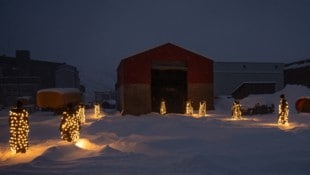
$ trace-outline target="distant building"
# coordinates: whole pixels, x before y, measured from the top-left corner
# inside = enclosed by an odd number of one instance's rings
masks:
[[[76,67],[66,64],[62,64],[56,67],[58,68],[55,71],[55,87],[59,88],[66,87],[74,87],[79,88],[80,84],[79,75],[77,70]]]
[[[226,95],[231,95],[237,99],[241,99],[251,94],[260,94],[273,93],[276,91],[281,90],[284,86],[284,75],[283,71],[284,63],[266,63],[234,62],[214,62],[214,88],[215,96]]]
[[[304,60],[290,63],[289,64],[285,64],[284,71],[284,76],[285,84],[294,84],[306,86],[310,88],[310,76],[309,78],[310,72],[310,59],[306,59],[308,60]]]
[[[113,100],[115,100],[115,92],[113,91],[94,91],[95,97],[95,102],[102,103],[106,101]]]
[[[62,87],[72,87],[79,88],[80,84],[79,78],[79,74],[76,68],[67,64],[35,60],[30,59],[30,52],[26,50],[18,50],[15,57],[0,56],[0,105],[6,106],[10,106],[16,103],[16,99],[22,96],[25,96],[35,98],[37,90],[45,88]]]
[[[115,105],[115,91],[94,91],[95,97],[95,102],[100,104],[103,108],[113,108],[117,107]]]
[[[166,102],[166,108],[168,113],[183,113],[185,110],[185,103],[187,99],[190,99],[193,103],[194,110],[198,110],[200,101],[207,101],[207,109],[213,109],[213,60],[197,54],[175,45],[168,43],[121,60],[117,70],[118,75],[116,87],[118,107],[124,114],[132,114],[136,115],[153,112],[159,112],[160,104],[163,98]]]

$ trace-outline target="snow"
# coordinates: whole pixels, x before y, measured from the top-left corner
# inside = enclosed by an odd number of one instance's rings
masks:
[[[58,129],[61,117],[50,112],[35,112],[30,115],[30,121],[29,150],[24,154],[14,154],[9,151],[8,110],[0,111],[0,175],[13,174],[90,174],[94,175],[113,174],[215,174],[310,174],[310,113],[297,113],[294,107],[295,100],[302,96],[309,96],[310,89],[302,86],[289,85],[284,89],[274,94],[254,95],[240,101],[241,105],[254,106],[258,101],[262,104],[275,104],[276,110],[274,114],[243,116],[243,120],[231,120],[230,111],[233,99],[226,97],[221,97],[215,100],[216,111],[207,111],[207,117],[191,117],[180,114],[170,114],[162,115],[154,113],[138,116],[127,115],[122,117],[118,111],[102,111],[103,117],[99,119],[95,118],[93,109],[86,109],[86,123],[82,125],[81,138],[77,144],[61,141]],[[277,123],[277,107],[281,93],[286,95],[290,108],[289,127],[279,127]]]
[[[295,69],[302,68],[310,66],[310,59],[306,60],[303,60],[298,62],[287,64],[289,65],[285,67],[285,70],[291,69]]]
[[[46,89],[41,89],[37,92],[39,93],[46,92],[53,92],[61,94],[70,93],[80,93],[80,90],[76,88],[48,88]]]

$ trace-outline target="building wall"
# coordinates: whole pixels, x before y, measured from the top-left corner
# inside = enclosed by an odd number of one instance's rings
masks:
[[[4,106],[11,106],[17,103],[16,102],[17,97],[28,96],[34,97],[39,87],[39,77],[29,77],[23,76],[25,77],[18,77],[13,76],[9,77],[0,77],[0,104]]]
[[[184,62],[188,68],[188,83],[213,83],[213,60],[194,53],[169,43],[146,51],[124,59],[121,61],[118,67],[118,75],[117,86],[123,84],[147,83],[151,83],[151,68],[153,63],[156,62],[164,63],[165,62]]]
[[[190,83],[192,84],[188,84],[188,98],[191,99],[194,110],[198,110],[199,108],[199,103],[202,101],[206,101],[207,109],[207,110],[211,110],[214,109],[213,98],[213,84],[195,83]]]
[[[68,65],[65,64],[58,66],[55,71],[55,86],[59,88],[71,88],[71,87],[75,88],[79,88],[80,83],[78,74],[79,74],[75,67]]]
[[[226,95],[231,95],[234,91],[237,88],[245,82],[275,82],[276,86],[276,91],[281,90],[284,86],[284,75],[283,71],[284,63],[259,63],[237,62],[214,62],[214,90],[215,96]]]
[[[124,114],[139,114],[148,113],[152,111],[151,90],[151,70],[153,66],[160,66],[164,65],[168,69],[178,69],[181,67],[187,70],[187,82],[188,92],[184,95],[190,98],[196,103],[204,98],[207,101],[209,106],[213,108],[213,60],[194,53],[169,43],[157,47],[124,59],[123,58],[118,67],[118,79],[116,85],[116,91],[118,92],[119,108],[124,111]]]
[[[122,114],[127,114],[138,115],[148,113],[152,112],[151,111],[151,95],[150,84],[128,84],[130,85],[125,85],[120,87],[119,89],[120,97],[119,95],[119,100],[120,104],[119,105],[122,110]]]
[[[61,63],[57,63],[44,61],[34,60],[30,59],[30,52],[24,51],[20,51],[16,53],[16,57],[0,56],[0,105],[9,106],[16,103],[17,97],[27,96],[31,96],[34,100],[36,95],[37,90],[45,88],[52,88],[56,87],[56,79],[55,72],[58,66],[63,65],[71,68],[77,70],[72,66]],[[60,71],[60,76],[58,76],[58,82],[69,82],[76,85],[73,87],[79,87],[79,76],[77,71],[68,74],[64,68],[64,71]]]
[[[294,84],[306,86],[310,88],[310,77],[309,79],[310,71],[310,60],[308,59],[309,60],[304,60],[291,63],[285,65],[284,75],[285,79],[285,84]]]

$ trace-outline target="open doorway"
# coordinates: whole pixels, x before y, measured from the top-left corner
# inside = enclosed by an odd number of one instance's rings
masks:
[[[152,69],[151,72],[151,87],[152,107],[152,111],[155,112],[159,112],[160,104],[160,103],[163,98],[166,102],[166,107],[167,113],[183,113],[184,111],[184,104],[186,100],[187,96],[187,70],[181,69]]]

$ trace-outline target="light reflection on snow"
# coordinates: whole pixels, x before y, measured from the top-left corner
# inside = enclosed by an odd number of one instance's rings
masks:
[[[40,145],[31,145],[27,151],[26,153],[14,153],[10,150],[9,149],[1,151],[0,154],[0,166],[7,165],[9,165],[23,163],[32,161],[32,160],[41,155],[43,155],[41,154],[51,146],[46,143],[44,143]],[[56,142],[55,143],[56,145]]]
[[[257,118],[247,118],[235,119],[230,117],[228,118],[222,118],[218,120],[225,121],[253,121],[258,122],[261,120]]]
[[[257,126],[264,127],[273,127],[278,128],[282,130],[290,130],[296,128],[305,128],[308,126],[304,124],[299,123],[291,122],[286,125],[280,125],[277,123],[260,123],[256,124]]]
[[[189,116],[190,115],[184,115],[187,117],[200,118],[209,117],[213,117],[213,115],[211,114],[199,115],[201,114],[195,113],[193,114]]]
[[[279,125],[277,121],[271,121],[269,118],[268,120],[257,118],[250,118],[234,119],[230,117],[225,117],[227,118],[219,118],[217,119],[226,122],[233,122],[241,126],[248,127],[267,128],[278,128],[282,130],[287,131],[298,128],[309,128],[310,126],[306,124],[297,122],[289,122],[288,124],[284,125]]]
[[[75,144],[75,146],[76,146],[82,149],[94,151],[98,151],[105,147],[106,146],[100,146],[95,144],[91,142],[87,139],[85,138],[81,138],[83,139],[79,139]]]

